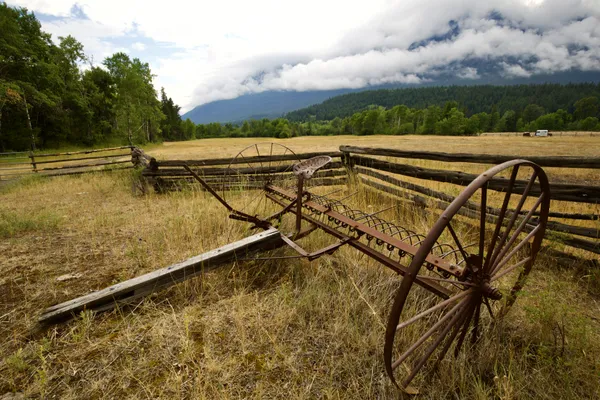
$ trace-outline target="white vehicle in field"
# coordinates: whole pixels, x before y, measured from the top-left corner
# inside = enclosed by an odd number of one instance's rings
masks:
[[[537,130],[535,134],[535,136],[539,136],[544,137],[549,136],[548,134],[548,130]]]

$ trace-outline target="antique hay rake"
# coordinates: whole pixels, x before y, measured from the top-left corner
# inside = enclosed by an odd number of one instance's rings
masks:
[[[467,337],[474,344],[481,334],[481,326],[505,314],[513,303],[533,265],[544,235],[550,204],[549,184],[544,171],[534,163],[524,160],[514,160],[497,165],[482,174],[463,190],[441,215],[428,234],[423,235],[379,217],[382,211],[370,213],[354,209],[329,195],[317,194],[323,189],[312,183],[327,175],[327,165],[333,160],[327,156],[319,156],[302,161],[288,148],[280,144],[268,143],[249,146],[233,158],[220,180],[212,182],[220,187],[220,194],[189,167],[185,167],[200,183],[228,208],[231,218],[252,223],[253,228],[271,229],[278,227],[282,241],[302,257],[312,260],[348,245],[403,276],[389,314],[385,337],[384,360],[387,373],[393,382],[407,391],[413,391],[409,385],[420,371],[436,366],[451,348],[458,355]],[[478,205],[479,223],[471,229],[468,238],[460,238],[458,212],[469,202]],[[300,240],[317,229],[336,239],[334,243],[313,251],[307,251],[299,244]],[[260,213],[268,210],[267,201],[277,208],[273,213]],[[500,205],[500,210],[491,206],[492,198]],[[253,193],[239,201],[240,193]],[[283,221],[286,215],[291,216],[291,224]],[[497,191],[494,195],[488,194],[488,189]],[[517,180],[517,176],[526,177],[525,181]]]
[[[229,218],[250,223],[250,229],[262,229],[260,233],[189,260],[49,308],[40,317],[41,321],[50,322],[76,313],[83,309],[106,310],[118,302],[138,298],[224,263],[240,258],[238,253],[270,250],[287,245],[297,254],[287,256],[261,255],[250,259],[280,259],[303,258],[313,260],[336,251],[346,244],[402,276],[396,290],[389,314],[385,336],[384,362],[387,373],[394,384],[408,392],[416,392],[411,384],[420,373],[434,369],[450,350],[457,357],[467,342],[476,343],[487,325],[505,314],[514,302],[531,270],[545,233],[550,203],[549,183],[545,173],[537,164],[524,160],[512,160],[493,167],[477,177],[452,201],[427,234],[422,234],[382,217],[390,208],[372,212],[361,211],[351,204],[353,194],[336,197],[344,189],[334,188],[342,183],[330,177],[340,176],[340,166],[328,156],[319,156],[303,160],[287,147],[277,143],[263,143],[249,146],[237,154],[226,167],[207,174],[184,163],[180,167],[229,210]],[[307,250],[302,240],[318,230],[333,242],[317,249]],[[477,213],[475,225],[461,218],[466,213]]]

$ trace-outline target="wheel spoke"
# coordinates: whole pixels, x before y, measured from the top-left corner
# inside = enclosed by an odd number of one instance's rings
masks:
[[[243,211],[249,208],[256,200],[262,198],[260,197],[264,197],[264,191],[260,190],[259,189],[259,194],[251,199],[251,201],[245,203],[244,207],[239,211]]]
[[[537,173],[538,172],[534,171],[523,193],[515,210],[514,210],[510,220],[496,250],[493,252],[496,254],[492,255],[492,258],[489,264],[493,265],[495,258],[500,251],[504,245],[509,234],[515,222],[518,217],[524,203],[530,191],[533,184],[537,178]],[[500,225],[503,220],[499,220]]]
[[[446,336],[450,330],[456,325],[458,321],[464,317],[465,307],[464,307],[456,313],[452,319],[446,326],[442,331],[438,337],[427,349],[424,354],[418,362],[416,366],[412,369],[411,373],[408,377],[404,379],[403,384],[404,387],[409,386],[408,385],[430,357],[435,350]],[[459,332],[457,330],[455,334]]]
[[[471,290],[467,290],[447,299],[433,307],[414,316],[408,320],[401,323],[396,327],[396,330],[399,330],[408,326],[420,319],[450,304],[455,301],[459,300],[461,298],[473,292]]]
[[[263,167],[262,160],[260,158],[260,153],[258,147],[258,146],[255,142],[255,146],[257,154],[259,158],[259,162],[262,170]]]
[[[492,275],[499,269],[509,261],[527,242],[538,232],[542,225],[537,225],[515,248],[498,263],[492,267]],[[507,246],[506,248],[507,250],[511,247]]]
[[[483,297],[483,301],[492,319],[495,320],[495,317],[490,304],[489,301],[489,299],[485,297]]]
[[[487,203],[487,186],[488,186],[487,182],[482,186],[481,200],[480,219],[480,231],[479,254],[479,262],[483,264],[484,260],[484,251],[485,235]],[[481,267],[481,265],[477,267]]]
[[[469,299],[463,299],[457,304],[443,317],[437,322],[418,340],[398,359],[392,364],[392,370],[396,369],[399,365],[433,334],[449,319],[454,315],[460,315]]]
[[[462,325],[462,331],[458,341],[454,350],[454,356],[457,357],[463,344],[464,340],[469,329],[470,324],[474,314],[477,308],[479,307],[480,301],[476,300],[474,301],[478,304],[473,306],[469,313],[468,317],[466,321],[467,322]]]
[[[468,326],[472,317],[475,306],[472,302],[467,309],[466,313],[463,313],[461,318],[454,326],[452,332],[449,337],[445,339],[445,343],[444,346],[438,355],[434,368],[435,369],[444,358],[451,345],[455,339],[457,335],[461,330],[461,326],[464,332],[465,324],[468,328]],[[456,354],[456,347],[455,352]],[[460,335],[463,336],[463,334]]]
[[[511,176],[507,190],[503,202],[501,210],[499,214],[498,219],[495,230],[488,248],[487,254],[488,256],[485,262],[484,267],[484,271],[487,271],[492,257],[492,253],[495,247],[495,244],[501,229],[502,222],[504,218],[512,192],[517,175],[519,167],[517,164],[512,171]]]
[[[531,256],[522,260],[516,264],[509,267],[503,271],[491,277],[490,282],[493,282],[501,278],[509,273],[515,269],[525,264],[531,260],[533,260]]]
[[[251,165],[246,159],[242,153],[239,154],[241,157],[246,163],[250,168],[254,170],[254,175],[256,175],[256,168]]]
[[[481,303],[480,298],[477,302],[477,304],[474,316],[473,330],[471,339],[471,343],[474,344],[477,342],[478,338],[478,332],[480,315]]]
[[[483,264],[483,249],[485,241],[485,219],[487,212],[487,181],[481,188],[481,210],[479,214],[479,261]]]
[[[468,256],[459,240],[457,234],[456,234],[449,221],[447,225],[449,231],[450,231],[452,237],[460,251],[462,255],[464,260],[468,260]]]
[[[490,274],[491,276],[498,267],[494,267],[494,264],[497,264],[497,260],[503,259],[502,258],[514,243],[518,236],[525,228],[529,220],[530,220],[534,213],[540,205],[544,197],[543,193],[536,201],[536,202],[532,208],[520,223],[508,242],[502,250],[499,255],[496,256],[492,265]]]

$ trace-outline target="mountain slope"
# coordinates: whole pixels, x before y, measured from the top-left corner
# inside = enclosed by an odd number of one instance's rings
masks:
[[[272,118],[281,117],[284,113],[318,103],[335,96],[350,92],[347,88],[342,90],[297,92],[285,91],[270,91],[261,93],[245,95],[231,100],[219,100],[196,107],[182,116],[183,119],[190,118],[194,123],[203,124],[214,122],[236,122],[249,119]]]
[[[285,117],[292,121],[305,121],[313,118],[317,120],[331,120],[337,117],[344,118],[372,106],[380,106],[391,108],[397,105],[405,105],[411,108],[424,109],[431,105],[444,106],[445,102],[454,101],[469,115],[481,112],[491,112],[494,105],[501,114],[508,110],[522,111],[528,104],[536,104],[543,107],[548,112],[553,112],[561,108],[571,112],[575,102],[584,97],[593,96],[600,97],[600,85],[593,83],[582,83],[564,85],[554,84],[495,86],[491,85],[430,87],[376,90],[346,94],[329,99],[322,103],[288,113]]]
[[[237,122],[249,119],[272,118],[282,117],[285,113],[289,119],[302,120],[313,114],[318,119],[331,119],[337,116],[347,116],[371,104],[382,105],[388,107],[398,104],[404,104],[414,107],[425,107],[431,103],[417,101],[423,92],[419,91],[420,88],[429,88],[444,85],[456,85],[469,86],[489,84],[496,85],[510,85],[540,83],[557,83],[600,82],[600,72],[591,72],[573,71],[551,75],[540,75],[529,78],[515,79],[506,79],[496,73],[492,72],[478,80],[461,79],[450,75],[436,77],[430,83],[418,86],[396,85],[390,85],[357,89],[344,89],[324,91],[308,91],[304,92],[286,91],[269,91],[261,93],[244,95],[234,99],[217,101],[198,106],[181,117],[191,119],[194,123],[203,124],[214,122]],[[388,101],[380,100],[369,102],[359,101],[354,105],[346,107],[342,115],[327,110],[330,105],[335,104],[339,101],[345,102],[349,99],[360,99],[360,92],[382,89],[407,88],[407,96],[399,100]],[[444,101],[455,100],[466,106],[466,98],[453,98],[449,91],[449,95]],[[325,106],[308,107],[325,101]],[[340,101],[336,96],[345,95],[350,97],[343,97]],[[388,90],[383,90],[383,98]],[[474,108],[469,107],[471,111],[476,112]],[[482,65],[478,67],[483,70]]]

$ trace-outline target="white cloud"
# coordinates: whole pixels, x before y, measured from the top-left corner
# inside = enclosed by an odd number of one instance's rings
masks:
[[[78,19],[73,14],[74,0],[19,0],[15,2],[35,11],[64,18],[44,21],[42,28],[56,36],[71,34],[83,43],[88,54],[93,54],[97,63],[120,47],[134,49],[144,61],[148,61],[157,77],[154,85],[165,87],[169,95],[186,110],[201,103],[267,90],[303,90],[352,88],[389,83],[416,83],[447,69],[463,79],[479,79],[483,71],[462,63],[466,60],[479,59],[494,62],[508,77],[524,77],[573,69],[600,70],[600,1],[596,0],[389,0],[306,0],[294,3],[278,0],[232,0],[187,2],[182,0],[171,0],[167,6],[160,2],[103,0],[78,0],[76,5],[89,19]],[[436,35],[439,41],[423,42]]]
[[[131,46],[134,50],[143,51],[146,49],[146,45],[144,43],[138,42],[136,42],[131,45]]]
[[[457,76],[463,79],[479,79],[480,77],[476,68],[470,67],[465,67],[465,68],[457,73]]]
[[[521,66],[517,64],[509,64],[505,62],[502,62],[502,66],[504,71],[504,75],[510,77],[529,77],[533,74],[531,72],[526,70]]]

